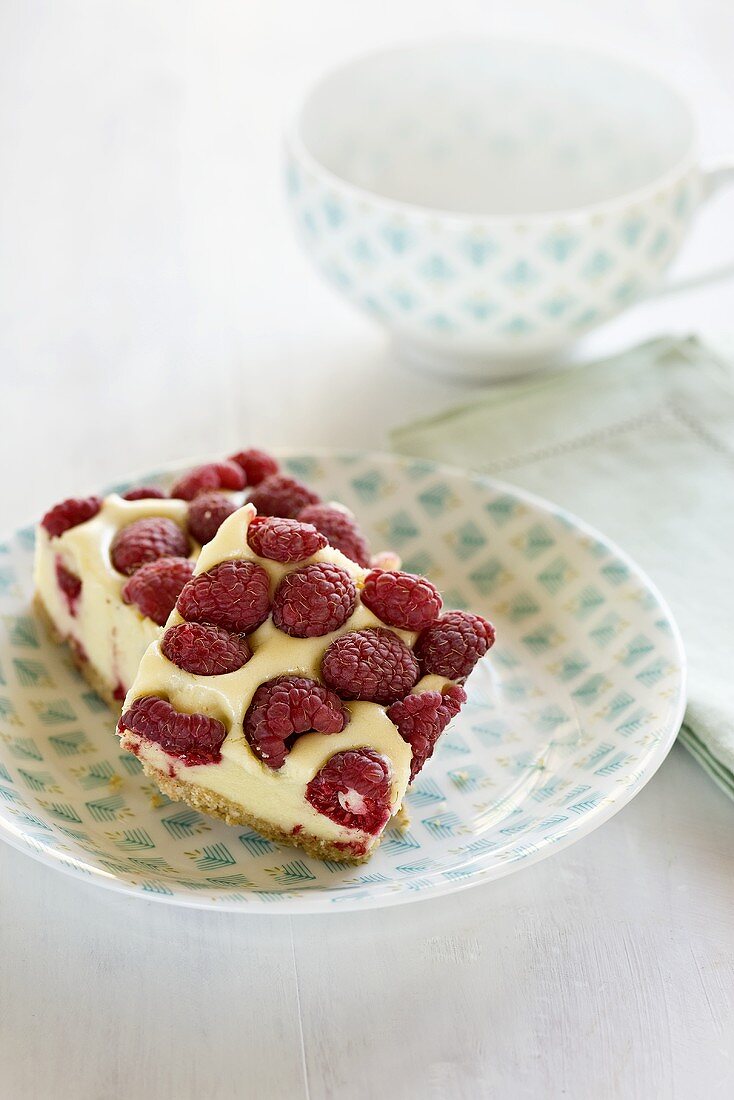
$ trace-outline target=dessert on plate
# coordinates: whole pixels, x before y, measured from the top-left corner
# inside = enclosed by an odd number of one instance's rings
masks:
[[[226,518],[199,556],[192,577],[183,587],[161,637],[149,644],[126,699],[117,729],[123,746],[135,755],[165,794],[232,824],[247,824],[274,840],[298,845],[320,859],[362,861],[374,850],[388,822],[399,810],[407,788],[432,753],[437,740],[466,699],[462,683],[494,641],[494,628],[481,617],[458,611],[443,613],[441,595],[427,579],[395,570],[372,568],[359,546],[340,540],[353,556],[333,544],[339,540],[339,518],[331,515],[332,535],[319,529],[316,505],[287,505],[280,485],[271,491],[265,482],[251,493],[251,500]],[[290,516],[273,515],[276,507]]]
[[[67,499],[46,512],[36,533],[35,607],[55,641],[68,643],[77,665],[100,696],[118,711],[148,645],[161,635],[183,585],[190,579],[200,547],[211,540],[222,521],[251,495],[264,507],[285,514],[307,513],[310,522],[321,528],[330,541],[364,564],[369,563],[369,548],[351,513],[341,505],[323,502],[307,486],[282,474],[275,459],[258,449],[235,453],[230,459],[194,467],[170,486],[170,497],[159,487],[140,486],[120,495]]]

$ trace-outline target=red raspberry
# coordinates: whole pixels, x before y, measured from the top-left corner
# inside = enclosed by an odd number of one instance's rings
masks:
[[[180,757],[189,766],[217,763],[221,758],[220,749],[227,732],[222,722],[201,713],[182,713],[175,710],[168,701],[154,696],[146,696],[135,700],[118,722],[118,735],[128,730],[149,741],[156,743],[168,754]]]
[[[453,611],[445,614],[420,634],[415,647],[415,654],[424,673],[430,673],[461,681],[467,677],[478,660],[489,650],[495,639],[495,632],[492,624],[479,616],[461,611]]]
[[[300,512],[298,517],[301,521],[312,524],[325,535],[330,545],[361,566],[368,567],[370,563],[370,552],[369,545],[358,527],[355,517],[345,509],[329,504],[316,503],[309,505]]]
[[[51,537],[59,536],[68,530],[94,517],[99,511],[102,505],[102,500],[94,495],[87,498],[71,498],[57,504],[46,513],[41,520],[41,524]]]
[[[148,486],[142,486],[144,487],[134,488],[122,494],[122,499],[129,501],[135,501],[147,499],[163,499],[167,496],[161,489]]]
[[[111,557],[114,567],[123,574],[131,575],[145,563],[164,557],[186,557],[190,550],[189,538],[171,519],[161,517],[138,519],[119,530],[112,541]]]
[[[209,542],[217,532],[223,521],[237,509],[237,505],[227,496],[220,492],[206,492],[198,495],[190,503],[188,509],[188,529],[193,538],[203,545]]]
[[[331,643],[323,658],[321,669],[323,680],[343,698],[365,700],[383,704],[391,703],[407,694],[419,678],[419,666],[413,654],[397,635],[386,629],[369,629],[344,634]]]
[[[259,484],[250,496],[250,500],[260,514],[285,518],[297,518],[300,511],[307,505],[317,503],[320,498],[306,486],[297,480],[280,474],[275,474],[268,477]]]
[[[352,613],[356,600],[356,589],[352,579],[346,571],[330,563],[311,563],[285,575],[276,589],[273,605],[273,621],[276,627],[291,636],[300,638],[322,636],[328,634],[342,626]]]
[[[164,557],[144,564],[126,582],[122,589],[122,597],[125,603],[135,605],[142,614],[161,626],[165,624],[183,587],[192,578],[194,566],[189,559],[181,557]]]
[[[451,685],[442,691],[427,691],[409,695],[392,705],[387,711],[388,718],[396,725],[401,736],[412,748],[410,781],[413,781],[433,752],[436,742],[448,724],[458,713],[466,698],[463,688],[458,685]]]
[[[250,448],[231,455],[229,461],[234,462],[242,468],[244,472],[247,486],[257,486],[266,478],[278,472],[279,466],[276,460],[265,452],[256,448]]]
[[[442,599],[434,585],[424,577],[404,572],[375,569],[366,575],[361,595],[362,602],[383,622],[390,626],[411,631],[420,631],[430,625],[438,616],[442,607]]]
[[[306,790],[306,799],[318,811],[342,826],[359,829],[372,834],[378,834],[390,818],[390,770],[386,759],[372,750],[348,750],[334,755],[309,783]]]
[[[259,627],[266,619],[270,611],[269,578],[265,570],[256,563],[237,560],[228,560],[221,563],[208,572],[194,576],[183,589],[177,601],[177,608],[182,617],[192,622],[210,623],[236,634],[247,634]]]
[[[190,501],[200,493],[215,490],[242,490],[245,486],[245,476],[240,466],[230,460],[202,465],[194,468],[177,480],[171,490],[172,497]]]
[[[66,567],[58,555],[55,560],[55,568],[57,583],[65,599],[69,613],[72,617],[76,617],[78,602],[82,588],[82,580],[78,575]]]
[[[221,628],[213,625],[184,622],[169,628],[164,635],[161,644],[162,653],[176,666],[195,675],[210,676],[227,674],[238,670],[250,660],[252,652],[246,638],[241,635],[232,634]]]
[[[327,545],[327,539],[311,525],[291,519],[258,516],[251,521],[247,534],[248,544],[256,555],[283,563],[302,562]]]
[[[295,676],[283,676],[265,683],[258,688],[246,713],[243,725],[245,736],[255,755],[274,770],[282,766],[298,734],[314,731],[324,734],[335,734],[341,732],[349,721],[350,714],[336,695],[315,681]]]

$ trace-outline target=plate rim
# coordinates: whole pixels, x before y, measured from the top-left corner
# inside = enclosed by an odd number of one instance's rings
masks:
[[[68,855],[56,856],[52,850],[40,851],[13,830],[9,821],[0,813],[0,839],[9,846],[40,863],[83,883],[140,900],[191,909],[242,914],[251,917],[333,914],[379,909],[422,902],[483,886],[529,867],[573,845],[607,822],[632,801],[658,771],[674,745],[683,722],[687,703],[688,662],[681,632],[670,607],[657,585],[635,559],[610,538],[570,510],[519,486],[484,473],[398,452],[320,447],[270,447],[269,452],[281,460],[303,455],[332,460],[361,459],[378,463],[421,464],[433,472],[468,479],[483,486],[504,492],[543,512],[552,514],[574,529],[602,544],[623,563],[653,597],[668,623],[677,661],[679,694],[677,706],[666,733],[657,743],[638,781],[622,788],[615,799],[580,818],[577,826],[552,843],[547,843],[519,860],[508,860],[493,867],[478,870],[475,876],[442,881],[418,891],[407,888],[375,897],[354,897],[345,892],[343,903],[333,900],[339,892],[318,890],[299,896],[283,892],[282,901],[261,900],[257,907],[242,903],[200,899],[193,896],[147,892],[95,867],[85,869],[68,866]],[[114,484],[173,473],[212,460],[210,456],[174,460],[157,467],[118,479]],[[7,542],[25,528],[37,525],[34,521],[17,528],[2,540]]]

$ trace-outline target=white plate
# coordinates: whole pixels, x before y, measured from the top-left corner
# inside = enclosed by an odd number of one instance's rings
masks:
[[[498,642],[467,682],[469,701],[408,795],[409,829],[390,828],[377,854],[362,868],[314,861],[292,848],[280,847],[241,827],[230,827],[163,798],[141,772],[135,758],[120,751],[111,714],[75,670],[66,651],[50,643],[31,612],[33,528],[21,530],[0,549],[0,834],[12,845],[87,882],[170,903],[245,912],[325,912],[386,906],[448,893],[500,877],[579,840],[626,804],[658,769],[677,735],[684,709],[685,658],[678,630],[664,601],[640,569],[607,540],[567,513],[504,484],[424,462],[385,455],[311,453],[285,456],[284,465],[327,498],[338,498],[355,509],[377,548],[393,547],[403,555],[405,569],[427,573],[440,587],[448,606],[468,607],[492,618],[497,628]],[[136,478],[146,485],[173,474]]]

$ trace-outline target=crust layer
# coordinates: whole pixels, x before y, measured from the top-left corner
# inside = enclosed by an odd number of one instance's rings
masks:
[[[154,780],[162,792],[175,801],[183,801],[196,810],[224,821],[230,825],[249,826],[266,838],[278,843],[300,847],[309,855],[317,859],[357,864],[364,863],[376,851],[379,841],[365,854],[355,855],[324,839],[306,835],[294,835],[285,832],[249,813],[241,807],[227,799],[195,784],[184,783],[174,777],[170,777],[146,762],[141,761],[144,773]]]
[[[41,622],[52,641],[57,644],[66,646],[72,657],[74,664],[92,688],[109,707],[118,715],[121,710],[121,701],[114,697],[114,688],[89,661],[84,659],[70,643],[68,638],[61,634],[50,615],[40,593],[36,592],[33,601],[33,609],[36,616]]]

